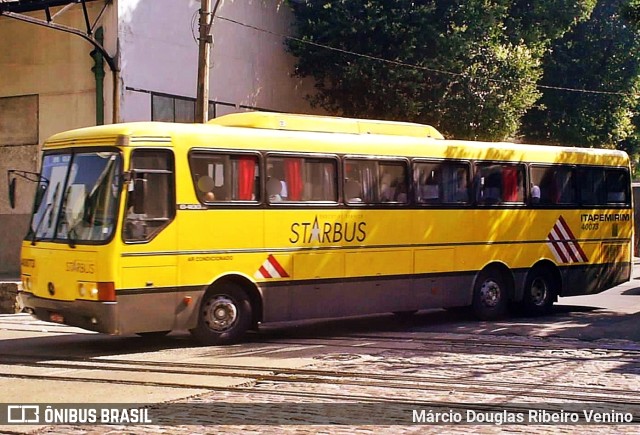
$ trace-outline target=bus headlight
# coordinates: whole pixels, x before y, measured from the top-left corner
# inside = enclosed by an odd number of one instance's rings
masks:
[[[78,282],[78,293],[80,298],[108,302],[114,302],[116,299],[115,290],[115,286],[113,282]]]
[[[78,293],[80,297],[84,298],[88,296],[93,297],[95,297],[94,293],[93,295],[93,290],[97,287],[95,282],[78,282]],[[96,289],[96,293],[97,295],[97,291]]]
[[[30,292],[32,292],[32,283],[31,276],[24,274],[21,277],[22,286],[23,290]]]

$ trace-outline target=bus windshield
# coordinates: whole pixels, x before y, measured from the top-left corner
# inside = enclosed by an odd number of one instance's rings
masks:
[[[121,158],[118,152],[80,152],[44,154],[40,183],[37,190],[33,216],[27,238],[34,242],[38,240],[59,240],[68,242],[71,247],[77,242],[103,242],[109,240],[115,229],[121,180]]]

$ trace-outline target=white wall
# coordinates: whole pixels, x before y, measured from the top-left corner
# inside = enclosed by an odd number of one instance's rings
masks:
[[[242,106],[271,110],[308,113],[314,112],[303,97],[314,89],[311,83],[291,77],[295,60],[285,50],[283,37],[277,35],[290,34],[292,15],[284,0],[223,0],[215,15],[267,30],[260,31],[217,18],[214,22],[213,31],[214,44],[211,54],[212,67],[210,73],[210,100],[227,103],[233,106],[217,105],[217,115],[236,110]],[[126,121],[151,119],[151,92],[192,98],[196,96],[198,56],[198,11],[201,3],[196,0],[119,0],[119,21],[123,90],[122,119]]]

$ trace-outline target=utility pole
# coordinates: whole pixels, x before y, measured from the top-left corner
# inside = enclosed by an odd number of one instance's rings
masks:
[[[201,4],[199,24],[199,47],[198,66],[197,89],[196,111],[195,122],[206,123],[208,119],[209,85],[210,55],[211,46],[213,41],[211,30],[214,12],[212,12],[211,4],[212,0],[201,0]],[[219,0],[216,3],[217,10]]]

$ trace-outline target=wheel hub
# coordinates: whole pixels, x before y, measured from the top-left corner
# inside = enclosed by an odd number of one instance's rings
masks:
[[[480,293],[481,301],[484,305],[490,307],[494,307],[498,305],[500,301],[501,296],[501,292],[500,287],[495,281],[491,280],[485,281],[480,289]]]
[[[540,306],[544,305],[548,296],[548,291],[546,283],[543,279],[537,278],[532,282],[531,289],[531,300],[535,306]]]
[[[238,312],[237,308],[232,300],[225,296],[218,296],[208,302],[204,309],[204,318],[209,328],[218,332],[222,332],[231,328],[238,318]]]

